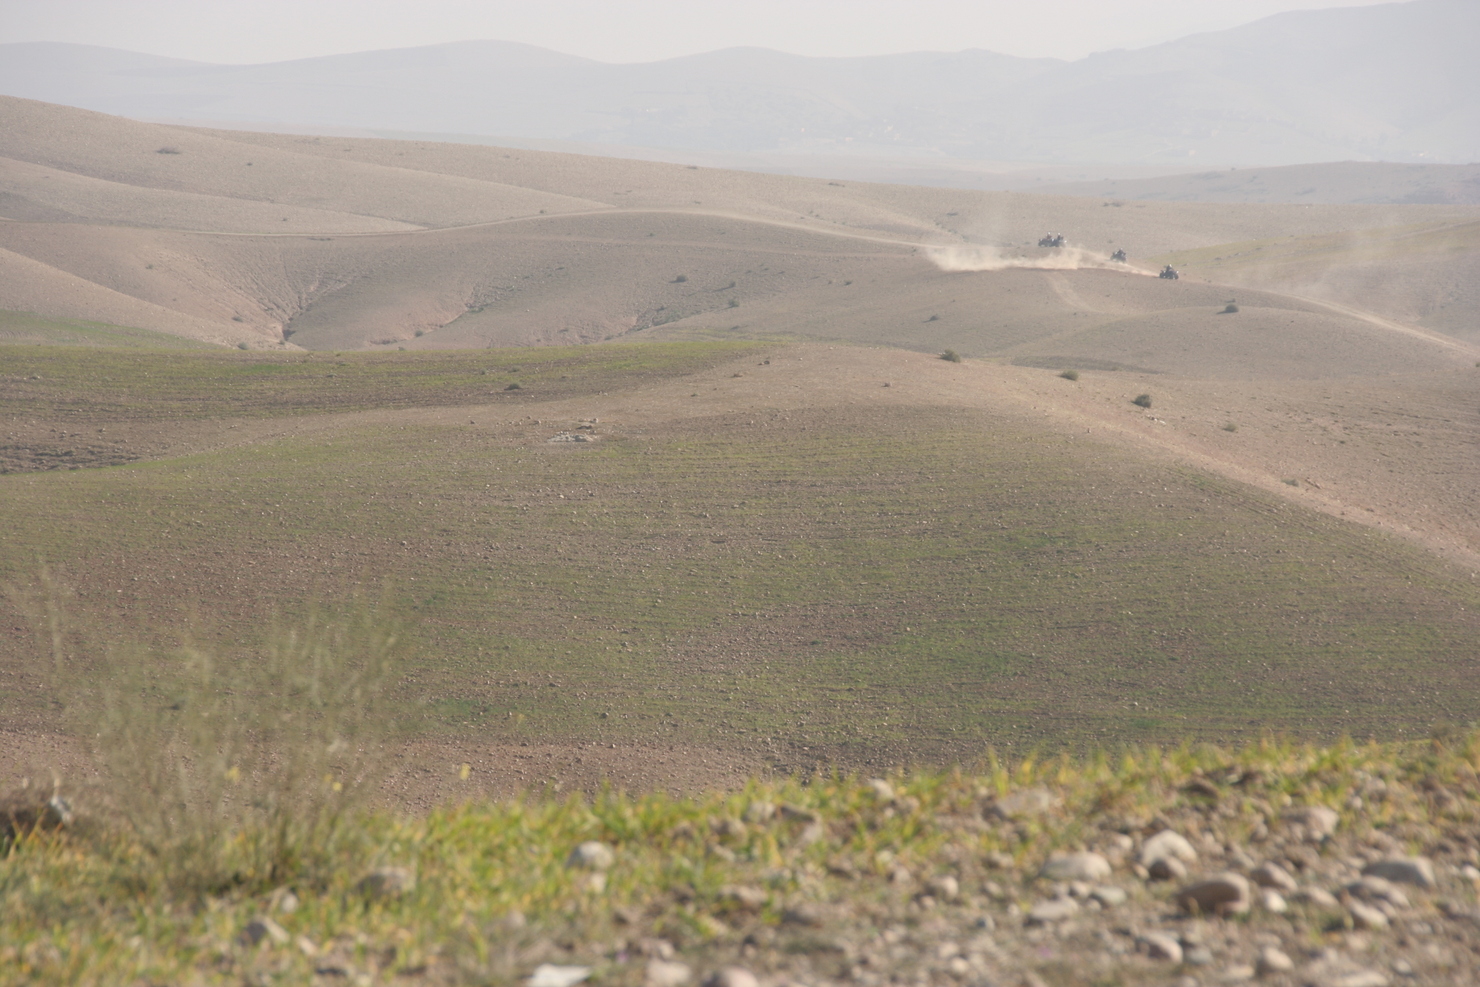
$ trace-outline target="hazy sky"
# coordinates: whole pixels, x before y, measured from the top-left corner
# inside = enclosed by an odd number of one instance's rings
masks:
[[[246,63],[471,39],[519,41],[607,61],[644,61],[740,45],[751,45],[821,56],[980,48],[1016,55],[1076,58],[1097,50],[1150,45],[1200,31],[1223,29],[1286,10],[1372,5],[1382,0],[742,0],[249,0],[0,0],[0,41],[65,41],[101,45],[204,61]]]

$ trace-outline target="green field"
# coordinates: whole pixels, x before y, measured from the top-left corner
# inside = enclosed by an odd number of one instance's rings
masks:
[[[245,436],[214,449],[107,467],[0,476],[8,536],[0,545],[0,581],[26,584],[44,562],[76,594],[67,604],[77,629],[167,643],[187,625],[234,654],[250,654],[269,618],[386,585],[413,638],[401,699],[431,718],[425,729],[503,740],[652,741],[719,746],[783,768],[970,759],[983,750],[1249,735],[1268,728],[1303,736],[1401,736],[1443,719],[1465,721],[1479,700],[1480,586],[1413,547],[1205,473],[1155,463],[987,412],[936,408],[769,410],[697,415],[579,445],[549,443],[542,402],[674,380],[756,350],[754,345],[692,343],[530,351],[320,356],[13,348],[5,356],[23,379],[0,402],[6,416],[49,415],[80,430],[119,420],[160,430],[237,423]],[[28,634],[5,638],[0,698],[16,722],[44,723],[47,705]],[[471,416],[434,407],[491,401]],[[79,648],[82,664],[103,662],[98,649]]]
[[[214,350],[214,346],[161,332],[87,321],[44,317],[31,313],[0,309],[0,344],[12,346],[26,344],[49,346],[98,346],[136,348]]]

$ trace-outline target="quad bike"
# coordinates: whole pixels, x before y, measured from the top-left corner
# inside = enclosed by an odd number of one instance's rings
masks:
[[[1114,262],[1125,263],[1127,259],[1127,255],[1125,249],[1118,249],[1112,254],[1110,259]]]
[[[1178,280],[1180,276],[1178,271],[1170,265],[1166,265],[1159,275],[1159,279]]]
[[[1050,233],[1041,238],[1038,242],[1038,247],[1057,248],[1062,248],[1065,244],[1065,239],[1063,235]]]

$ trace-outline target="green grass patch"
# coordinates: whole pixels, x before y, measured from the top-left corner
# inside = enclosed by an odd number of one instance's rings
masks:
[[[527,350],[440,351],[397,353],[259,353],[217,349],[160,355],[129,350],[46,346],[18,347],[6,352],[7,373],[13,378],[0,397],[0,414],[52,415],[60,413],[118,421],[185,420],[230,417],[278,417],[357,410],[544,400],[627,386],[693,372],[756,350],[756,343],[703,343],[624,344]]]
[[[160,332],[89,321],[49,318],[26,312],[0,310],[0,346],[38,345],[63,346],[114,347],[181,350],[218,350],[214,345]],[[7,362],[16,358],[13,353],[7,352]]]
[[[1133,841],[1166,827],[1197,835],[1207,827],[1236,842],[1285,836],[1292,809],[1335,808],[1336,838],[1311,854],[1351,854],[1362,841],[1382,840],[1420,853],[1453,852],[1457,821],[1480,812],[1480,740],[1460,735],[1428,743],[1311,748],[1267,741],[1238,750],[1197,745],[1067,759],[982,760],[969,771],[896,773],[879,780],[823,775],[805,781],[753,781],[741,789],[682,798],[613,793],[561,801],[529,798],[440,809],[411,820],[367,812],[354,818],[358,841],[331,858],[306,850],[299,859],[318,861],[272,886],[254,884],[204,893],[178,876],[129,830],[103,817],[58,833],[38,832],[9,841],[0,875],[0,982],[17,984],[310,982],[315,977],[418,984],[516,982],[542,963],[587,965],[599,982],[634,987],[643,982],[646,958],[640,944],[660,937],[701,975],[737,960],[762,971],[807,957],[811,973],[842,973],[841,943],[870,944],[887,928],[909,929],[921,962],[951,954],[917,942],[935,921],[951,932],[996,920],[996,941],[1014,942],[1024,908],[1048,893],[1038,871],[1055,851]],[[1140,883],[1123,874],[1130,863],[1111,854],[1132,898],[1115,915],[1166,915],[1178,882]],[[1288,930],[1291,919],[1319,929],[1330,915],[1297,904],[1290,917],[1247,916],[1239,928]],[[1052,952],[1016,951],[1056,984],[1083,982]],[[414,882],[397,894],[369,894],[361,879],[380,868],[397,868]],[[237,848],[263,839],[260,827],[244,822],[220,848],[217,869],[229,868]],[[603,844],[611,861],[599,871],[571,865],[573,850],[590,840]],[[1044,809],[1009,818],[1010,795],[1035,790]]]
[[[124,467],[0,478],[15,536],[0,551],[0,579],[25,579],[39,557],[53,562],[75,588],[78,616],[158,641],[190,619],[251,651],[264,609],[291,615],[302,600],[390,580],[415,648],[406,668],[405,702],[430,703],[442,730],[475,730],[489,738],[718,743],[777,766],[860,762],[880,756],[968,759],[987,746],[1081,745],[1187,736],[1226,738],[1271,726],[1305,735],[1403,735],[1480,700],[1474,665],[1480,591],[1436,561],[1387,537],[1285,504],[1252,489],[1003,425],[988,414],[916,410],[877,418],[866,433],[821,411],[789,424],[763,414],[755,429],[708,421],[579,448],[545,445],[546,429],[499,437],[470,426],[355,425],[330,434]],[[22,670],[4,698],[18,710],[40,710]],[[9,668],[25,668],[23,648],[1,643]]]

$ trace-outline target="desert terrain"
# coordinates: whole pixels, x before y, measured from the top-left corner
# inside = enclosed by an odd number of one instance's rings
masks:
[[[43,564],[66,589],[81,670],[107,661],[85,638],[103,627],[149,643],[200,634],[247,655],[266,622],[367,587],[386,590],[414,628],[403,692],[415,729],[396,796],[424,805],[461,790],[446,766],[473,763],[482,791],[600,783],[690,789],[755,773],[971,760],[982,752],[1259,735],[1404,737],[1472,717],[1480,691],[1479,302],[1480,207],[1434,204],[1170,202],[875,185],[481,146],[198,130],[0,98],[0,480],[9,535],[0,549],[0,579],[13,586],[0,662],[10,771],[84,761],[52,710],[26,607]],[[1061,251],[1035,245],[1049,231],[1067,235]]]
[[[1459,203],[1204,201],[952,191],[483,146],[175,128],[0,97],[0,983],[388,983],[755,987],[1261,983],[1350,987],[1472,983],[1478,966],[1480,743],[1466,730],[1480,705],[1480,207]],[[1395,196],[1413,173],[1339,165],[1282,178]]]

